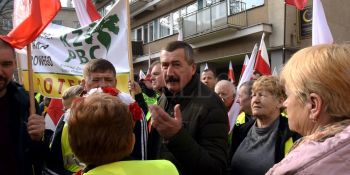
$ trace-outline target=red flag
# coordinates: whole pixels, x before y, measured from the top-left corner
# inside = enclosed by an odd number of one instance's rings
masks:
[[[264,41],[265,33],[263,33],[259,49],[257,56],[256,61],[254,68],[254,69],[263,75],[271,75],[271,71],[269,61],[268,55],[265,43]]]
[[[60,118],[64,113],[63,109],[64,109],[62,102],[62,100],[60,99],[51,99],[50,103],[47,109],[47,113],[49,114],[50,118],[55,126],[56,126],[58,122],[60,119]]]
[[[307,0],[285,0],[285,3],[291,5],[296,6],[297,9],[302,10],[303,10],[306,4],[307,4]]]
[[[228,79],[233,83],[235,83],[234,71],[233,70],[232,63],[230,60],[229,66],[228,75]]]
[[[77,16],[81,26],[85,26],[101,18],[100,14],[99,14],[91,0],[74,0],[72,1],[75,6]]]
[[[52,20],[56,15],[60,9],[61,5],[59,0],[14,0],[14,28],[5,36],[0,36],[0,38],[7,42],[16,48],[21,49],[30,43],[37,38],[40,34]]]

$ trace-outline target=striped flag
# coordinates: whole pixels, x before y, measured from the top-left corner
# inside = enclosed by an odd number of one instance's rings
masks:
[[[333,38],[326,19],[324,11],[323,6],[320,0],[313,0],[313,5],[312,24],[312,45],[325,44],[332,44],[333,42]]]
[[[307,3],[307,0],[285,0],[285,3],[291,5],[296,6],[297,9],[302,10],[303,10]]]
[[[76,12],[79,22],[81,26],[85,26],[101,18],[100,14],[99,14],[91,0],[72,0],[73,3],[75,7]]]
[[[263,33],[259,49],[257,56],[256,61],[254,68],[254,70],[255,70],[263,75],[271,75],[271,70],[270,66],[269,59],[265,43],[264,41],[265,33]]]
[[[228,75],[228,79],[233,83],[235,83],[235,78],[233,69],[232,64],[232,63],[230,60],[229,66]]]

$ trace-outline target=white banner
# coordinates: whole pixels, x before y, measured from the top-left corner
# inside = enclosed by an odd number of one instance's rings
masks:
[[[38,38],[33,42],[32,49],[32,61],[34,76],[35,89],[41,92],[45,95],[53,97],[60,97],[61,92],[68,87],[79,83],[79,79],[75,81],[73,77],[81,79],[83,67],[90,59],[108,59],[115,67],[118,74],[127,75],[130,71],[128,59],[127,26],[127,17],[124,0],[119,0],[113,7],[107,15],[101,19],[87,26],[77,29],[70,28],[53,24],[50,24]],[[21,67],[25,75],[27,68],[25,54],[21,54]],[[119,88],[122,90],[127,90],[127,80],[122,82],[118,81],[118,87],[125,83],[126,88]],[[61,76],[73,76],[71,81],[65,78],[63,81]],[[45,80],[48,75],[50,78],[45,85]]]

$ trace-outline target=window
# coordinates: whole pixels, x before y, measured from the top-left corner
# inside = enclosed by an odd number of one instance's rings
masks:
[[[172,14],[172,17],[173,21],[172,19],[173,25],[173,34],[178,33],[179,31],[179,29],[180,25],[179,27],[180,19],[180,11],[177,11]]]
[[[160,20],[156,19],[154,21],[154,40],[159,39],[159,21]]]
[[[165,37],[169,35],[170,35],[170,27],[171,27],[170,23],[171,25],[170,20],[170,15],[166,15],[168,16],[165,16],[159,19],[160,29],[159,27],[160,31],[160,38]]]
[[[142,27],[141,27],[137,29],[136,30],[136,41],[142,41],[142,37],[143,39],[142,34]]]
[[[0,25],[3,30],[11,30],[12,28],[12,19],[2,19],[2,21],[0,21]]]
[[[62,20],[54,20],[51,22],[58,25],[62,25]]]
[[[153,22],[151,22],[148,24],[149,28],[149,42],[152,42],[153,40],[153,32],[154,34],[153,29]]]
[[[143,41],[144,43],[148,43],[148,25],[147,24],[143,26]]]

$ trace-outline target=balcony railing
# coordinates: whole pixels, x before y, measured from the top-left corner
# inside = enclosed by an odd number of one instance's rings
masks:
[[[194,35],[215,30],[216,28],[229,27],[241,27],[246,26],[246,17],[247,19],[245,8],[245,3],[240,1],[233,0],[221,1],[223,2],[216,3],[208,7],[201,9],[196,12],[186,16],[182,18],[182,29],[184,38]]]

